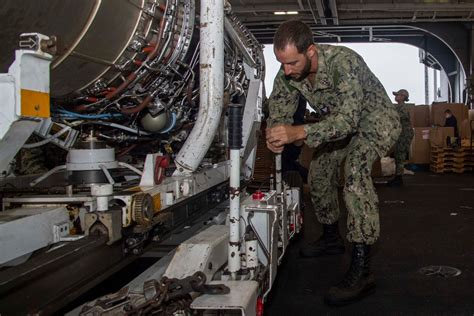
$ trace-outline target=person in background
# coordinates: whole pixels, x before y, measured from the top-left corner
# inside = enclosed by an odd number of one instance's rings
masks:
[[[409,153],[410,147],[414,134],[411,122],[409,113],[406,106],[405,102],[409,101],[409,95],[408,91],[404,89],[400,89],[399,91],[393,92],[395,99],[396,103],[395,108],[396,108],[400,118],[400,122],[402,129],[401,133],[396,143],[394,148],[395,170],[395,177],[387,183],[387,186],[391,186],[391,187],[403,185],[403,181],[402,177],[404,172],[404,165]]]
[[[444,127],[453,127],[454,129],[454,137],[458,138],[459,137],[458,130],[457,120],[450,109],[446,109],[445,112],[445,122]]]
[[[323,234],[318,240],[300,249],[301,257],[313,257],[342,254],[345,250],[344,240],[340,237],[338,221],[340,216],[338,201],[338,189],[341,166],[344,165],[344,184],[343,195],[348,212],[347,225],[348,231],[347,238],[352,245],[352,258],[350,266],[342,281],[330,288],[325,297],[325,302],[330,305],[343,305],[359,300],[375,291],[375,280],[370,268],[370,248],[378,239],[380,230],[378,200],[372,181],[371,172],[374,161],[388,152],[398,138],[401,129],[398,115],[383,86],[359,55],[348,48],[314,43],[313,34],[309,27],[301,21],[291,20],[281,24],[274,37],[274,52],[281,67],[275,79],[273,89],[269,99],[269,117],[267,121],[266,139],[268,148],[275,153],[281,153],[286,144],[304,142],[315,150],[310,166],[309,179],[312,203],[318,220],[323,226]],[[293,116],[297,109],[301,93],[321,118],[319,122],[294,125]]]

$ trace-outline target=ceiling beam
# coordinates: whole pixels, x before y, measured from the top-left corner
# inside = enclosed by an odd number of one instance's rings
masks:
[[[300,10],[304,11],[305,10],[304,6],[302,2],[302,0],[297,0],[298,4],[300,8]]]
[[[265,12],[286,11],[301,11],[301,6],[292,2],[286,3],[263,4],[247,4],[244,6],[236,5],[232,5],[232,11],[235,13],[244,13]]]
[[[333,19],[333,23],[336,25],[339,25],[338,14],[336,0],[329,0],[329,4]]]
[[[339,17],[339,23],[343,25],[366,24],[379,24],[383,25],[392,24],[414,24],[426,22],[438,23],[449,22],[474,22],[474,16],[470,18],[456,17],[445,17],[437,16],[434,20],[429,16],[424,17],[416,16],[416,20],[414,22],[412,13],[411,15],[403,17],[399,16],[388,16],[378,15],[362,16],[356,15],[349,17],[344,16],[344,18]],[[289,19],[289,16],[278,16],[274,15],[262,16],[238,15],[239,19],[246,25],[257,24],[262,24],[264,25],[273,22],[280,23]],[[315,22],[312,16],[309,14],[299,14],[298,19],[306,23],[320,25],[319,23]]]
[[[315,0],[315,2],[318,14],[321,21],[322,25],[327,25],[326,17],[324,13],[324,9],[323,5],[322,0]]]
[[[339,11],[405,11],[427,11],[434,12],[432,11],[459,12],[465,12],[470,10],[474,10],[474,4],[465,4],[443,3],[430,4],[416,3],[359,3],[357,4],[340,4],[338,7]]]

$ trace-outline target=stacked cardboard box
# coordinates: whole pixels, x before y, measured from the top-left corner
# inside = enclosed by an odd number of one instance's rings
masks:
[[[431,106],[431,124],[435,126],[444,126],[445,120],[445,112],[448,108],[453,113],[454,117],[456,117],[458,125],[458,130],[461,130],[461,126],[462,122],[468,118],[468,109],[465,104],[459,103],[433,103]]]
[[[430,159],[430,145],[429,140],[431,127],[414,127],[414,136],[411,144],[410,151],[410,155],[409,162],[416,164],[425,164],[429,163]]]
[[[440,126],[444,125],[445,117],[445,112],[448,108],[456,118],[458,125],[459,137],[464,140],[454,139],[454,129],[448,133],[438,132],[437,138],[432,141],[430,164],[430,169],[434,172],[438,173],[449,172],[455,172],[460,173],[472,170],[473,164],[472,155],[472,151],[470,147],[459,147],[460,143],[462,146],[468,140],[470,144],[471,132],[468,109],[464,104],[456,103],[440,103],[431,105],[431,121],[434,126]],[[451,144],[455,143],[455,146],[448,146],[447,137]]]
[[[468,114],[468,118],[462,121],[461,123],[460,132],[461,142],[462,146],[467,147],[474,147],[474,142],[473,136],[474,126],[474,110],[469,110]]]
[[[416,164],[428,164],[430,160],[430,135],[431,131],[430,116],[430,107],[427,105],[419,105],[417,106],[409,107],[410,117],[412,126],[414,130],[414,136],[411,144],[410,151],[410,155],[409,162]]]
[[[413,113],[412,124],[414,128],[414,136],[411,147],[410,158],[410,163],[421,164],[429,164],[431,159],[432,148],[446,148],[447,144],[447,138],[454,136],[454,129],[443,127],[445,122],[445,110],[450,109],[457,120],[458,124],[458,129],[461,135],[468,135],[468,130],[467,126],[468,112],[467,108],[464,104],[456,103],[435,103],[430,106],[425,105],[421,106],[414,106]]]
[[[430,126],[430,109],[429,105],[418,105],[416,106],[412,104],[409,104],[405,106],[407,106],[411,121],[412,127],[426,127]]]
[[[454,128],[452,127],[441,127],[435,126],[430,129],[430,147],[439,147],[443,148],[447,146],[448,142],[448,138],[454,137]]]

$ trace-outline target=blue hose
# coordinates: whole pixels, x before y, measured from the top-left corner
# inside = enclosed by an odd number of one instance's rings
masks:
[[[61,116],[76,118],[83,119],[105,119],[118,117],[122,117],[123,115],[119,113],[114,113],[94,114],[81,114],[74,112],[68,111],[63,109],[59,109],[58,112],[61,113]]]

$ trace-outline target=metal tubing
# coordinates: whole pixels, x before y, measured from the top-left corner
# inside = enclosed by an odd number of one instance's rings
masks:
[[[30,186],[33,187],[44,180],[50,176],[54,173],[58,171],[66,169],[66,165],[59,165],[61,166],[57,166],[47,172],[30,183]]]
[[[276,191],[278,196],[280,197],[283,190],[282,189],[282,163],[281,154],[277,154],[275,157],[275,161],[276,185]]]
[[[201,2],[200,27],[200,106],[197,120],[193,129],[179,153],[176,160],[177,168],[175,175],[186,174],[190,173],[196,170],[210,146],[213,140],[219,124],[223,105],[224,77],[224,0],[205,0]]]
[[[115,182],[113,178],[105,165],[101,164],[99,166],[101,170],[102,170],[106,177],[108,181],[112,186],[113,184],[114,186]]]
[[[240,149],[232,149],[230,152],[231,174],[230,175],[230,211],[229,215],[230,221],[229,227],[230,231],[228,258],[228,267],[233,279],[235,280],[236,272],[240,270],[241,266],[240,251]]]
[[[120,160],[118,163],[120,167],[126,168],[132,171],[141,176],[143,173],[143,172],[136,168],[131,165],[124,162],[120,162]]]

